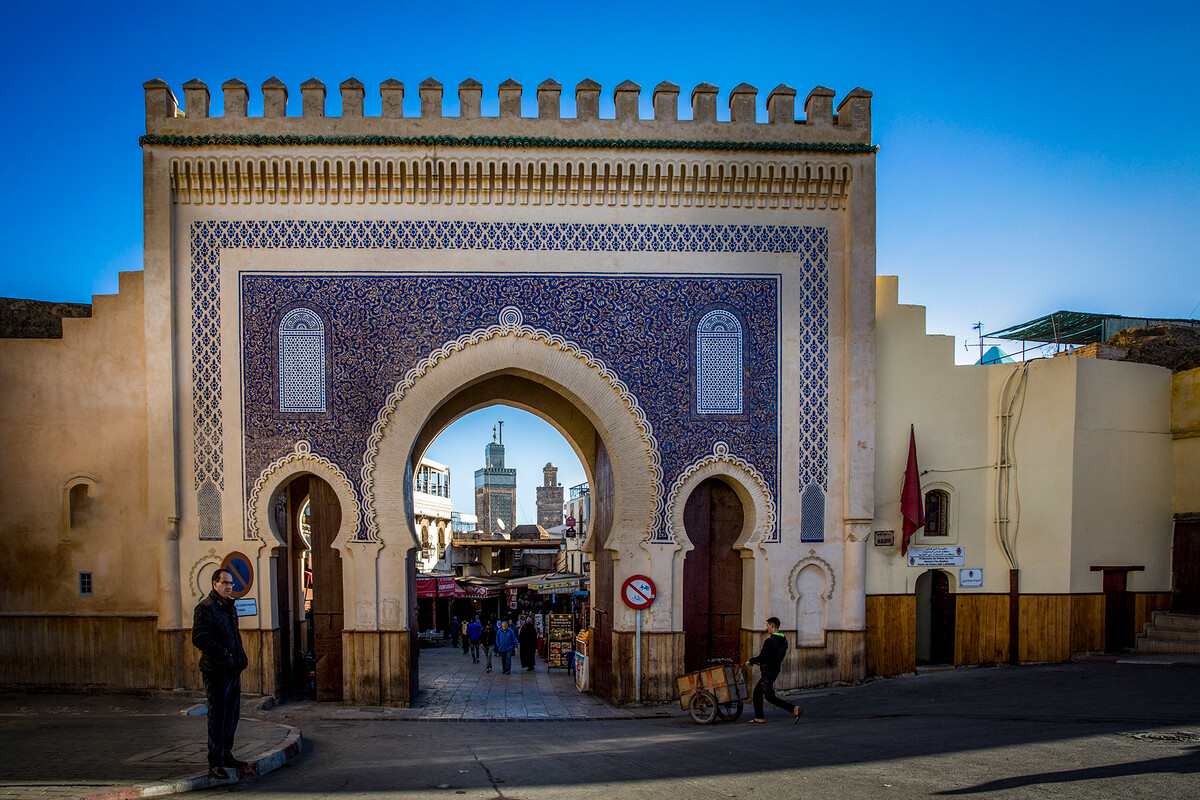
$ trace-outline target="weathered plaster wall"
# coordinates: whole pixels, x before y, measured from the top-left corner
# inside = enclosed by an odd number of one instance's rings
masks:
[[[64,319],[62,340],[0,340],[0,452],[5,454],[6,468],[0,483],[0,613],[118,615],[156,613],[157,607],[159,543],[146,516],[147,434],[142,273],[121,273],[119,295],[94,297],[92,318]],[[94,478],[87,509],[74,528],[64,525],[64,483],[76,476]],[[92,572],[95,597],[80,598],[77,574]]]

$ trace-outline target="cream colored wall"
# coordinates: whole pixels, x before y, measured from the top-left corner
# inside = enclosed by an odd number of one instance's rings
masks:
[[[1057,359],[1075,362],[1077,378],[1071,592],[1101,591],[1102,573],[1090,571],[1090,566],[1144,565],[1146,571],[1129,573],[1128,588],[1134,591],[1170,591],[1172,468],[1170,424],[1171,372],[1158,366],[1081,358]]]
[[[1172,507],[1174,513],[1200,513],[1200,368],[1174,374],[1172,379],[1171,400],[1171,430],[1173,442],[1172,453],[1174,478]]]
[[[1099,592],[1102,574],[1089,571],[1091,565],[1144,565],[1146,570],[1129,578],[1134,591],[1165,591],[1169,586],[1172,465],[1168,422],[1171,374],[1160,367],[1068,357],[986,366],[954,366],[953,338],[926,335],[923,307],[897,305],[897,278],[879,277],[877,297],[876,530],[895,530],[896,547],[867,547],[867,593],[911,593],[923,568],[909,568],[900,555],[901,522],[899,499],[907,457],[909,424],[914,423],[922,489],[943,488],[951,493],[951,537],[914,536],[914,545],[953,544],[965,548],[965,568],[983,568],[985,586],[954,591],[1007,593],[1010,565],[998,543],[996,530],[997,428],[1002,390],[1012,402],[1014,479],[1006,511],[1023,593]],[[957,580],[958,566],[945,569]]]
[[[119,295],[93,297],[92,318],[64,319],[62,340],[0,339],[0,450],[6,459],[4,479],[0,481],[0,609],[7,613],[74,614],[156,614],[161,541],[147,519],[147,431],[142,273],[121,273]],[[89,518],[62,538],[62,483],[80,473],[95,476]],[[77,572],[92,572],[95,597],[79,598]]]
[[[985,570],[985,585],[982,591],[1007,591],[1008,571],[995,568],[1000,554],[988,535],[991,504],[985,501],[989,496],[992,456],[987,428],[988,371],[954,365],[953,337],[925,335],[925,307],[898,304],[898,278],[886,276],[877,279],[875,509],[874,530],[894,530],[895,545],[887,548],[868,543],[866,593],[913,593],[916,579],[927,568],[910,568],[901,553],[902,523],[899,500],[907,461],[910,423],[914,428],[923,489],[942,488],[951,495],[950,537],[926,537],[919,531],[910,545],[960,545],[966,548],[966,567],[992,567]]]

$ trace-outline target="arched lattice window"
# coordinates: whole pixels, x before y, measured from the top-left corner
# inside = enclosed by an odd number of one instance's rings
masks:
[[[313,412],[324,413],[327,409],[326,396],[326,348],[324,323],[315,312],[307,308],[295,308],[284,316],[279,327],[279,392],[281,412]]]
[[[696,327],[696,408],[698,414],[743,414],[743,343],[741,323],[731,312],[715,309],[706,314]]]
[[[421,529],[421,544],[423,549],[428,550],[430,547],[430,535],[428,525],[423,525]]]
[[[925,523],[924,536],[946,536],[950,534],[949,527],[950,495],[945,490],[931,490],[925,494]]]

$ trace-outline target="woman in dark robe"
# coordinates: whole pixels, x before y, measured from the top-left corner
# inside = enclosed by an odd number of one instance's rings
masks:
[[[526,671],[533,671],[535,667],[535,658],[537,647],[537,633],[532,617],[527,617],[518,634],[521,665]]]

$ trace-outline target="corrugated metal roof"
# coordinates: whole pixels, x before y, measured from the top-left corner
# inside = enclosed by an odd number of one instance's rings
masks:
[[[1009,340],[1082,345],[1105,341],[1120,330],[1165,324],[1200,327],[1200,321],[1183,319],[1137,318],[1115,315],[1061,310],[1049,315],[984,335],[988,337]]]

